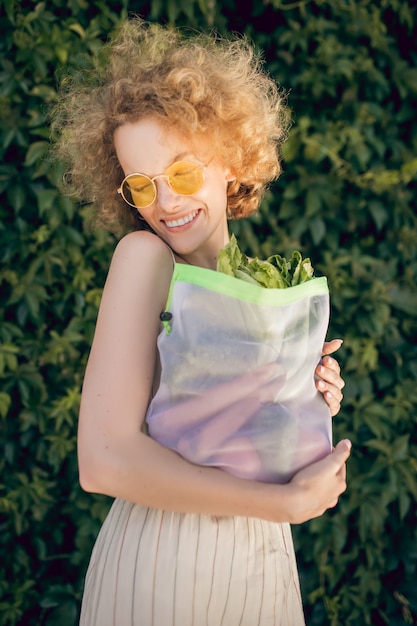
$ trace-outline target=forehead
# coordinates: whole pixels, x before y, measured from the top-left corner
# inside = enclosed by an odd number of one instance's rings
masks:
[[[208,143],[200,139],[192,139],[174,129],[152,118],[146,118],[141,120],[124,124],[116,129],[114,135],[114,143],[117,156],[121,166],[126,174],[139,171],[152,176],[162,172],[174,161],[192,156],[198,159],[205,160],[209,151]]]

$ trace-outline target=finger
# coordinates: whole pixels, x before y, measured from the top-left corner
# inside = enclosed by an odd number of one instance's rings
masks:
[[[340,410],[341,406],[341,402],[343,398],[343,393],[336,387],[330,386],[322,380],[316,380],[316,387],[318,391],[322,393],[325,400],[330,410],[331,416],[334,417]]]
[[[338,465],[338,472],[343,466],[349,457],[351,453],[352,445],[351,441],[348,439],[344,439],[338,443],[331,454],[333,461]]]
[[[346,481],[346,463],[344,463],[341,468],[337,474],[337,476],[341,478],[345,483]]]
[[[335,339],[328,342],[325,342],[323,346],[322,355],[328,355],[333,353],[339,349],[340,349],[343,343],[343,339]]]
[[[346,476],[346,462],[349,457],[351,448],[349,446],[351,445],[349,441],[345,440],[337,445],[335,450],[332,455],[333,466],[336,470],[334,476],[337,482],[333,483],[335,491],[333,493],[337,493],[337,498],[346,491],[347,487]]]
[[[340,404],[342,404],[341,403],[343,399],[343,394],[340,388],[332,385],[328,385],[327,389],[325,391],[325,395],[329,401],[333,402],[333,399]]]
[[[330,472],[330,476],[339,477],[343,467],[345,466],[346,462],[350,455],[351,447],[350,449],[348,443],[351,445],[348,440],[344,440],[338,443],[331,453],[322,460],[328,464],[328,471]]]
[[[340,405],[343,399],[343,394],[340,388],[337,386],[326,383],[323,380],[319,379],[316,382],[316,387],[324,396],[327,403],[331,403],[338,402]]]
[[[334,396],[328,391],[325,391],[323,395],[326,402],[329,408],[331,416],[334,417],[340,410],[341,406],[341,402]]]
[[[343,399],[343,394],[341,388],[342,386],[339,381],[337,385],[333,385],[320,378],[316,379],[315,383],[317,390],[321,392],[325,397],[325,398],[328,403],[332,402],[336,402],[341,403]]]
[[[337,506],[339,498],[337,498],[331,502],[328,507],[329,508],[335,508]]]
[[[340,375],[340,368],[337,362],[334,358],[327,357],[326,360],[318,364],[315,370],[315,374],[322,379],[328,383],[337,387],[341,389],[345,386],[345,382]]]
[[[340,366],[338,360],[333,357],[327,355],[322,358],[321,363],[324,367],[339,374],[340,372]]]

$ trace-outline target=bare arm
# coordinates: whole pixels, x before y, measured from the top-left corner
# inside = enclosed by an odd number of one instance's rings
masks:
[[[85,490],[122,498],[156,508],[216,515],[244,515],[279,521],[301,522],[321,514],[329,507],[335,505],[339,496],[345,489],[345,463],[349,453],[348,447],[343,444],[330,456],[312,466],[311,475],[305,469],[299,479],[286,485],[270,485],[240,479],[216,469],[194,465],[141,432],[151,392],[156,358],[156,342],[159,331],[159,314],[164,309],[172,273],[172,259],[166,246],[152,234],[142,232],[132,234],[123,239],[116,249],[104,290],[94,339],[84,381],[79,424],[78,445],[80,480]]]

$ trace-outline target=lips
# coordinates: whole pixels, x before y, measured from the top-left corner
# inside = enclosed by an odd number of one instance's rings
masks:
[[[186,225],[188,223],[194,220],[198,213],[198,210],[196,210],[183,217],[179,218],[175,220],[165,220],[165,224],[170,228],[172,228]]]

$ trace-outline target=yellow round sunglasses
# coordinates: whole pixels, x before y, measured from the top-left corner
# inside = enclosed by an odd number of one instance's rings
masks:
[[[132,173],[125,177],[117,191],[122,197],[126,203],[135,208],[139,209],[143,209],[151,205],[155,200],[157,196],[157,188],[154,181],[160,177],[165,177],[171,189],[176,193],[187,196],[196,193],[202,188],[204,181],[204,173],[205,167],[201,166],[189,161],[177,161],[168,167],[164,173],[155,176],[151,178],[144,174],[138,173]]]

